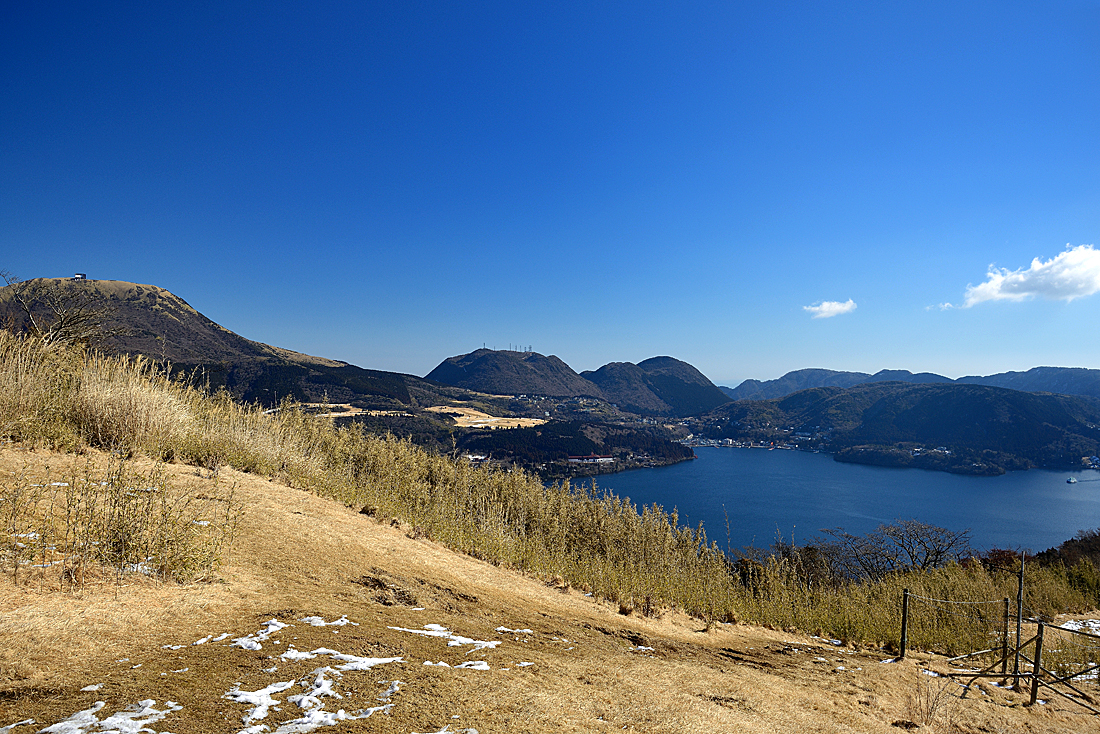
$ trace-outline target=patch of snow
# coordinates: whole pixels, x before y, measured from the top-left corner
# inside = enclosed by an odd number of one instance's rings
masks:
[[[392,707],[392,703],[382,706],[365,709],[353,715],[346,713],[342,708],[335,713],[327,712],[321,709],[315,709],[305,713],[302,717],[285,722],[277,727],[272,734],[305,734],[323,726],[334,726],[341,721],[358,720],[365,719],[378,712],[389,713]]]
[[[435,624],[428,624],[419,630],[397,627],[389,627],[389,629],[427,636],[448,639],[448,646],[472,645],[472,649],[465,654],[488,648],[493,649],[500,645],[502,641],[481,641],[457,635],[441,625]]]
[[[147,725],[160,721],[169,714],[182,709],[180,704],[166,700],[164,709],[158,709],[154,707],[156,700],[148,699],[139,702],[100,721],[96,715],[105,705],[105,702],[98,702],[88,709],[76,713],[64,720],[44,729],[40,730],[39,734],[85,734],[93,731],[108,732],[115,734],[136,734],[153,731]]]
[[[330,697],[343,700],[343,696],[336,692],[333,687],[333,681],[325,677],[325,673],[331,672],[340,675],[333,668],[326,666],[313,671],[314,681],[307,689],[305,680],[300,684],[306,689],[304,693],[290,696],[286,699],[289,703],[293,703],[304,709],[323,708],[321,697]]]
[[[534,663],[532,662],[518,662],[520,663],[516,663],[516,667],[525,667],[534,665]]]
[[[163,649],[177,650],[181,649],[185,646],[183,645],[163,645],[162,648]]]
[[[379,696],[379,701],[388,702],[392,696],[400,692],[400,685],[404,685],[405,683],[399,680],[395,680],[390,683],[389,688]]]
[[[279,656],[280,659],[285,660],[298,660],[311,659],[316,657],[316,655],[309,652],[301,651],[297,650],[293,644],[290,644],[288,650]]]
[[[940,674],[934,671],[926,669],[922,669],[922,673],[929,676],[934,677],[941,677]]]
[[[529,635],[534,634],[532,630],[528,629],[511,629],[502,626],[495,629],[494,631],[504,633],[524,634]]]
[[[80,734],[86,731],[88,727],[99,723],[99,719],[94,715],[106,705],[104,701],[98,701],[89,708],[75,713],[68,718],[44,729],[40,730],[39,734],[43,734],[47,732],[59,734]]]
[[[1064,629],[1076,631],[1087,631],[1096,634],[1100,634],[1100,620],[1091,619],[1085,620],[1073,620],[1065,622],[1060,626]]]
[[[296,681],[292,680],[283,682],[277,682],[256,691],[241,691],[238,684],[231,690],[221,697],[235,702],[254,706],[243,718],[244,724],[249,724],[254,721],[266,718],[271,707],[275,706],[280,702],[271,697],[271,694],[280,693],[294,686]]]
[[[273,633],[290,626],[275,619],[271,619],[265,624],[264,628],[255,633],[249,635],[234,639],[232,645],[249,650],[257,651],[263,648],[260,643],[269,639]]]
[[[341,618],[331,622],[325,622],[323,618],[318,616],[313,616],[302,618],[300,621],[304,622],[313,626],[343,626],[349,624],[357,627],[359,623],[351,622],[345,614]]]
[[[453,667],[458,668],[478,670],[482,670],[486,671],[491,669],[487,661],[468,661]]]
[[[425,661],[424,665],[427,666],[450,667],[450,665],[445,662],[441,661],[434,663],[430,661]]]
[[[402,657],[382,658],[370,658],[343,654],[329,648],[319,648],[307,654],[313,657],[320,655],[328,655],[345,664],[336,666],[335,670],[342,671],[356,671],[367,670],[378,665],[396,662],[405,662]]]
[[[193,646],[197,645],[201,645],[211,641],[213,635],[209,635],[205,637],[192,643]]]
[[[34,719],[25,719],[25,720],[8,725],[0,728],[0,734],[9,734],[17,727],[28,725],[32,725],[36,723]]]
[[[83,692],[92,692],[97,691],[101,689],[103,684],[98,682],[97,684],[93,684],[86,686],[80,690]]]

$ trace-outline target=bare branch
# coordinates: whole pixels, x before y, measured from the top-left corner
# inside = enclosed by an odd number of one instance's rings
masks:
[[[5,284],[0,295],[0,307],[6,304],[10,320],[19,315],[23,331],[47,345],[58,344],[95,344],[119,331],[108,327],[115,310],[108,306],[88,282],[41,278],[24,282],[8,271],[0,271],[0,277]]]

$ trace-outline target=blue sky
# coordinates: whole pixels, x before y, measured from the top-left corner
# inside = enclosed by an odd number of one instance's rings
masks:
[[[759,3],[7,3],[0,12],[0,266],[24,278],[87,272],[90,277],[156,284],[175,292],[213,320],[249,338],[368,367],[423,375],[449,355],[519,344],[559,356],[578,371],[665,354],[687,360],[721,385],[805,368],[933,371],[953,377],[1050,365],[1100,367],[1100,2]]]

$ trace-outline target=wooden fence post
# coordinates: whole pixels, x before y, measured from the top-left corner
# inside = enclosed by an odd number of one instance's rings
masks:
[[[1024,566],[1024,562],[1026,557],[1026,553],[1021,555],[1021,567],[1019,573],[1017,601],[1016,630],[1016,640],[1014,662],[1014,680],[1013,689],[1019,692],[1019,671],[1022,618],[1023,602]]]
[[[1010,600],[1007,596],[1003,600],[1003,630],[1001,672],[1002,676],[1002,686],[1007,680],[1008,639],[1009,629]]]
[[[900,649],[899,659],[905,658],[907,647],[907,638],[909,589],[903,589],[901,630]]]
[[[1041,668],[1042,653],[1044,630],[1045,626],[1043,622],[1039,622],[1036,640],[1036,647],[1033,667],[1033,671],[1030,700],[1029,705],[1035,705],[1037,698]]]

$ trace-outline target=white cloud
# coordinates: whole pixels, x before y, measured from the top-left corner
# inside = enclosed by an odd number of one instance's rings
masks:
[[[829,301],[823,301],[811,306],[804,306],[802,309],[812,314],[812,318],[829,318],[850,312],[856,309],[858,305],[850,298],[847,302]]]
[[[982,302],[1000,300],[1020,301],[1039,296],[1047,299],[1070,301],[1077,298],[1088,296],[1100,291],[1100,252],[1091,245],[1082,245],[1072,248],[1068,244],[1066,250],[1047,262],[1035,257],[1027,270],[1021,268],[1014,271],[990,266],[986,281],[976,286],[968,285],[966,289],[964,307],[970,307]]]

